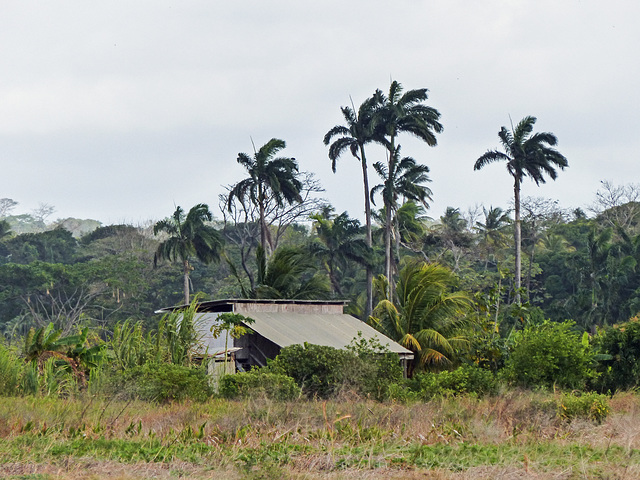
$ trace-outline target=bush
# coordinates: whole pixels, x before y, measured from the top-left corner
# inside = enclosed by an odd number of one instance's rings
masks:
[[[592,393],[572,394],[564,394],[558,402],[558,415],[567,420],[571,420],[575,418],[583,418],[593,420],[600,423],[609,415],[610,409],[607,396],[602,394],[591,392]]]
[[[419,392],[412,390],[409,386],[407,381],[403,381],[405,382],[393,383],[388,385],[386,392],[386,396],[387,400],[396,401],[396,402],[405,403],[418,402],[421,398]]]
[[[630,389],[640,385],[640,321],[637,316],[628,322],[608,328],[600,332],[594,339],[594,346],[602,353],[607,355],[607,359],[600,361],[601,377],[596,380],[594,387],[601,391],[613,391],[623,389]]]
[[[464,365],[454,370],[435,373],[425,373],[417,374],[409,383],[409,388],[416,393],[423,399],[427,400],[437,396],[454,396],[464,394],[475,394],[479,396],[492,395],[497,393],[498,387],[498,382],[494,374],[489,371],[473,365]]]
[[[268,371],[293,378],[297,385],[310,397],[317,396],[323,398],[329,397],[343,388],[353,386],[349,372],[354,372],[353,368],[357,362],[357,356],[351,352],[330,347],[305,343],[304,345],[292,345],[281,349],[280,353],[267,367]]]
[[[220,395],[226,398],[243,398],[260,396],[264,396],[270,399],[281,401],[293,400],[299,398],[302,392],[291,377],[259,370],[252,371],[223,376],[220,381],[220,387],[219,391]]]
[[[377,339],[365,340],[360,332],[358,336],[351,342],[347,349],[357,355],[359,361],[355,369],[351,373],[351,381],[355,383],[358,388],[359,393],[380,400],[388,399],[390,385],[403,381],[403,371],[397,354],[393,353],[386,347],[381,345]]]
[[[209,383],[209,378],[205,369],[201,367],[188,367],[180,365],[147,363],[147,364],[127,370],[122,375],[119,381],[112,382],[110,387],[111,391],[127,398],[138,398],[144,400],[163,402],[189,400],[204,402],[214,394]]]
[[[402,370],[397,356],[375,342],[364,340],[361,336],[353,341],[348,350],[340,350],[332,347],[309,344],[288,346],[282,349],[279,355],[266,367],[267,371],[291,377],[307,396],[314,397],[327,398],[342,391],[349,390],[378,399],[386,398],[389,384],[402,380]]]
[[[583,388],[588,380],[595,377],[595,371],[591,368],[594,358],[592,351],[588,344],[583,344],[581,335],[574,331],[574,322],[568,321],[557,323],[547,320],[540,324],[526,327],[523,331],[517,332],[514,337],[514,343],[502,373],[505,379],[511,382],[524,387],[551,387],[555,385],[566,388],[579,389]]]

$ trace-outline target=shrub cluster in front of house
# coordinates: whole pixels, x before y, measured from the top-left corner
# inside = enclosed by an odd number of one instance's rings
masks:
[[[616,385],[634,389],[640,382],[640,322],[634,319],[626,324],[605,330],[590,338],[575,328],[572,322],[557,323],[545,321],[530,324],[510,336],[498,368],[490,369],[491,363],[473,357],[479,350],[462,358],[462,363],[440,371],[415,368],[413,378],[404,379],[398,356],[376,343],[358,337],[344,350],[310,344],[287,346],[266,367],[223,377],[219,383],[219,392],[214,392],[205,365],[192,355],[193,333],[188,314],[179,325],[171,315],[165,318],[156,332],[146,334],[139,324],[126,323],[118,326],[108,343],[82,333],[65,336],[50,326],[35,331],[26,338],[24,345],[0,345],[0,396],[30,395],[68,397],[87,393],[122,399],[138,399],[157,402],[190,401],[206,401],[216,396],[232,399],[265,397],[278,401],[305,399],[353,398],[403,402],[429,401],[437,397],[494,395],[508,388],[534,388],[557,392],[548,408],[560,418],[568,420],[579,417],[601,422],[609,412],[608,395],[613,393]]]

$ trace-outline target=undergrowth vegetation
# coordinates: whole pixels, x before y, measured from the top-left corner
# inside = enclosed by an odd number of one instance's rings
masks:
[[[435,478],[636,478],[640,471],[640,398],[631,392],[614,395],[609,401],[607,415],[598,418],[593,408],[601,408],[601,395],[576,397],[557,393],[513,391],[497,396],[464,395],[453,398],[438,397],[428,402],[386,403],[343,397],[331,400],[274,401],[262,396],[236,401],[213,399],[203,403],[179,402],[160,404],[138,400],[120,401],[91,396],[63,399],[56,398],[12,397],[0,403],[0,476],[16,472],[16,465],[30,465],[30,474],[52,474],[51,478],[77,478],[72,466],[81,465],[85,473],[104,466],[126,465],[129,472],[116,478],[136,478],[136,468],[159,474],[164,469],[163,478],[209,478],[215,474],[228,478],[411,478],[412,473],[432,472]]]
[[[447,368],[414,370],[411,378],[405,378],[397,355],[378,343],[357,336],[345,350],[310,344],[287,346],[265,367],[223,376],[215,383],[209,375],[207,357],[198,354],[201,339],[197,336],[195,304],[180,315],[167,314],[151,332],[130,321],[118,325],[108,342],[91,335],[85,329],[65,335],[50,325],[28,333],[22,345],[0,345],[0,461],[0,475],[16,478],[48,478],[64,464],[84,465],[82,473],[55,474],[54,478],[77,479],[98,465],[115,472],[120,465],[132,466],[113,478],[210,478],[210,474],[225,478],[410,478],[401,474],[429,472],[439,478],[511,478],[530,474],[537,478],[552,478],[580,467],[578,478],[637,478],[640,473],[640,399],[634,392],[603,390],[624,372],[637,375],[631,356],[637,336],[636,323],[592,337],[579,334],[572,322],[554,323],[543,321],[528,324],[505,339],[500,365],[482,360],[481,349],[471,348]],[[104,472],[93,472],[96,479],[105,477]]]

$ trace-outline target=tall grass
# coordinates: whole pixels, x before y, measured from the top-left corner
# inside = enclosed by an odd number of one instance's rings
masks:
[[[87,465],[83,475],[102,477],[95,469],[128,465],[131,472],[145,470],[150,477],[175,469],[174,479],[185,475],[194,478],[281,478],[605,478],[628,479],[640,477],[640,396],[630,393],[615,395],[610,402],[611,413],[599,423],[584,417],[566,418],[557,409],[564,397],[550,393],[512,392],[503,395],[479,399],[475,397],[440,398],[424,403],[380,403],[346,395],[338,400],[281,402],[260,398],[232,401],[216,399],[203,403],[184,402],[160,405],[133,400],[124,402],[93,396],[66,399],[27,397],[6,398],[0,404],[0,476],[32,464],[32,474],[46,474],[62,464]],[[84,478],[78,471],[54,478]],[[136,478],[132,472],[116,478]]]
[[[17,395],[20,383],[20,379],[23,367],[23,362],[10,350],[0,343],[0,396],[8,396]]]

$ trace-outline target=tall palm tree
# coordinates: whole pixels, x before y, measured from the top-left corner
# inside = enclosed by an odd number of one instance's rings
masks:
[[[428,97],[428,89],[424,88],[420,89],[410,90],[404,93],[402,85],[396,81],[392,81],[387,97],[379,90],[375,91],[374,98],[376,106],[375,119],[376,136],[375,141],[382,144],[387,150],[387,173],[394,173],[397,169],[394,163],[400,160],[397,154],[397,136],[401,133],[408,133],[420,139],[430,146],[437,145],[436,133],[442,132],[444,126],[439,122],[440,113],[435,109],[424,104]],[[387,229],[385,239],[385,274],[389,280],[389,285],[393,286],[391,266],[391,241],[390,237],[391,231]]]
[[[242,202],[248,195],[251,202],[258,207],[261,236],[261,246],[269,256],[273,248],[269,229],[265,216],[266,202],[275,201],[279,206],[283,206],[285,202],[289,204],[303,201],[300,194],[302,184],[298,177],[298,165],[294,157],[274,157],[278,152],[286,147],[286,143],[279,139],[273,138],[254,153],[253,157],[243,153],[238,154],[237,162],[247,170],[249,177],[242,180],[232,187],[228,195],[227,206],[230,212],[234,196]]]
[[[471,307],[471,300],[466,293],[453,290],[456,284],[456,277],[450,269],[436,263],[429,264],[417,261],[411,261],[400,271],[394,300],[386,297],[378,303],[369,321],[377,329],[410,350],[415,354],[412,371],[416,369],[436,369],[448,366],[455,361],[457,353],[468,341],[459,331],[466,321],[465,313]]]
[[[428,176],[429,168],[425,165],[418,164],[413,158],[409,157],[400,158],[400,148],[398,145],[394,152],[392,161],[387,164],[380,162],[374,163],[374,168],[380,177],[384,179],[384,183],[375,186],[371,191],[372,201],[375,194],[380,192],[383,199],[385,214],[385,275],[389,282],[390,287],[392,290],[393,260],[393,252],[391,246],[391,240],[394,233],[394,225],[399,205],[400,195],[406,199],[419,202],[428,208],[427,200],[431,200],[431,190],[424,184],[431,181]]]
[[[532,133],[536,118],[532,116],[527,116],[520,121],[515,128],[509,130],[503,126],[498,134],[504,151],[490,150],[477,159],[474,165],[474,170],[479,170],[491,163],[499,161],[505,161],[507,165],[507,170],[514,180],[514,196],[515,230],[514,234],[515,252],[515,278],[516,302],[520,304],[521,272],[521,239],[520,196],[521,185],[525,177],[530,177],[538,186],[545,181],[545,174],[554,181],[557,176],[556,168],[563,169],[568,166],[568,160],[553,147],[557,145],[557,138],[551,133],[546,132]]]
[[[362,236],[362,228],[358,220],[350,219],[345,212],[331,219],[330,211],[323,214],[317,214],[310,216],[315,222],[314,226],[317,234],[317,239],[308,246],[313,255],[321,260],[329,276],[334,292],[339,295],[343,295],[340,279],[342,273],[347,269],[348,261],[352,261],[367,267],[371,267],[370,250]]]
[[[375,98],[371,97],[361,104],[356,113],[355,108],[345,107],[341,108],[346,124],[335,126],[326,133],[323,140],[325,145],[329,145],[329,157],[332,162],[332,169],[335,174],[337,159],[348,149],[354,157],[360,162],[362,170],[364,190],[366,238],[366,244],[371,250],[372,242],[371,209],[369,184],[365,149],[365,145],[373,141],[375,133],[374,115],[375,109]],[[367,300],[365,308],[365,319],[369,316],[372,310],[373,295],[372,291],[373,271],[372,266],[367,265]]]
[[[486,252],[485,265],[485,270],[487,270],[491,254],[495,256],[495,251],[505,245],[505,232],[509,225],[511,220],[507,214],[502,208],[490,206],[488,210],[483,206],[483,213],[485,218],[484,222],[476,221],[475,230],[479,233],[483,247]]]
[[[206,264],[219,260],[223,244],[222,236],[216,229],[206,223],[212,221],[213,217],[207,204],[197,204],[185,215],[183,209],[178,206],[172,217],[157,222],[154,226],[154,236],[162,232],[168,234],[168,238],[159,245],[154,256],[154,266],[160,261],[166,259],[172,261],[180,260],[183,265],[183,279],[184,301],[185,305],[190,303],[189,298],[189,275],[192,268],[189,260],[194,256]]]

